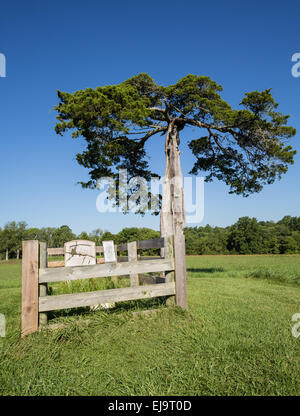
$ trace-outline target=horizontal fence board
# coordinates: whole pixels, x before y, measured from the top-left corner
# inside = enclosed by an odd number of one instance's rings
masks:
[[[157,239],[153,239],[137,241],[137,248],[140,249],[148,249],[163,248],[164,246],[164,238],[155,238]],[[49,256],[62,255],[64,255],[64,249],[63,247],[61,248],[49,248],[47,249],[48,253]],[[127,243],[123,243],[125,244],[121,244],[117,245],[117,251],[127,251]],[[103,253],[104,251],[103,246],[96,246],[95,249],[96,249],[96,253]]]
[[[91,278],[102,277],[109,277],[144,273],[166,271],[174,270],[174,264],[172,260],[166,259],[160,259],[158,260],[154,260],[118,263],[110,263],[85,266],[81,266],[46,269],[39,269],[39,283],[53,282],[69,280],[74,280]]]
[[[65,262],[63,261],[50,261],[47,263],[47,267],[50,268],[64,267],[65,266]]]
[[[41,297],[39,300],[39,312],[44,312],[54,310],[65,309],[77,307],[84,307],[107,303],[133,300],[164,296],[175,295],[175,286],[174,281],[170,283],[166,283],[144,286],[137,286],[125,288],[104,290],[92,292],[85,292],[73,294],[62,295]]]
[[[156,238],[158,239],[153,239],[137,241],[137,249],[150,249],[163,248],[165,243],[164,238]],[[119,244],[117,247],[117,250],[120,251],[127,251],[127,243],[123,244]]]
[[[139,260],[141,261],[156,260],[162,259],[162,257],[154,256],[140,256]]]
[[[126,251],[128,250],[127,243],[123,243],[125,244],[121,244],[117,245],[117,251]]]
[[[156,260],[161,259],[161,257],[155,256],[140,256],[139,261]],[[118,262],[128,262],[128,256],[119,256],[118,258]]]
[[[64,249],[63,247],[61,248],[48,248],[47,251],[48,256],[51,256],[64,255]]]
[[[142,240],[137,242],[138,246],[138,249],[148,249],[163,248],[165,243],[164,238],[158,238],[156,239]]]

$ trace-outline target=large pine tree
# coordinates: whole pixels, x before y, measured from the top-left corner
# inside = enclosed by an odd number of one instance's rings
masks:
[[[120,84],[103,86],[93,89],[89,88],[71,93],[58,91],[59,103],[56,107],[58,121],[55,128],[58,134],[62,134],[69,129],[73,130],[73,138],[81,136],[86,140],[86,149],[76,156],[78,163],[89,169],[90,181],[81,184],[85,187],[95,187],[98,179],[104,176],[114,177],[117,182],[119,169],[127,169],[130,177],[141,176],[148,180],[153,174],[146,158],[145,144],[155,135],[164,136],[165,143],[166,165],[162,199],[161,220],[161,235],[182,234],[185,220],[179,145],[180,141],[180,132],[188,126],[198,127],[200,138],[189,141],[189,147],[197,160],[190,173],[205,172],[207,182],[215,178],[225,181],[230,188],[230,192],[245,195],[260,191],[264,184],[269,184],[286,172],[296,152],[286,141],[296,133],[295,129],[287,124],[289,117],[277,111],[278,104],[274,100],[270,89],[261,92],[257,91],[246,93],[240,104],[240,109],[234,109],[219,96],[223,88],[206,76],[187,75],[175,84],[166,87],[156,84],[150,76],[142,73],[127,80]]]

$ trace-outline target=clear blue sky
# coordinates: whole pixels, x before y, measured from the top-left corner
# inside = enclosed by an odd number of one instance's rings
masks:
[[[0,227],[10,220],[24,220],[31,226],[59,226],[67,223],[77,234],[83,230],[90,231],[99,227],[116,232],[126,226],[146,226],[159,229],[158,217],[115,214],[100,214],[96,209],[96,198],[99,191],[83,190],[75,182],[87,178],[87,173],[75,160],[76,153],[83,148],[83,139],[72,140],[69,133],[62,138],[54,133],[55,114],[51,109],[57,102],[56,89],[72,92],[78,89],[118,83],[140,72],[147,72],[159,83],[166,85],[173,83],[187,74],[207,75],[224,86],[223,97],[236,109],[245,92],[270,88],[283,113],[291,115],[290,122],[299,132],[291,142],[299,152],[300,117],[300,79],[291,76],[291,56],[300,50],[299,22],[300,6],[298,1],[281,2],[267,1],[208,1],[124,1],[105,2],[88,0],[12,1],[1,3],[0,28],[0,52],[7,56],[7,78],[0,78],[0,119],[1,157],[0,178],[1,188]],[[300,198],[299,194],[300,152],[294,165],[280,182],[266,187],[262,192],[246,198],[229,195],[225,184],[216,181],[205,185],[205,214],[203,222],[195,225],[228,225],[245,215],[261,219],[278,220],[285,215],[299,216]],[[163,141],[158,146],[156,136],[148,148],[154,169],[163,175],[164,169]],[[186,145],[189,136],[185,134],[182,141],[182,159],[183,171],[186,176],[195,160]]]

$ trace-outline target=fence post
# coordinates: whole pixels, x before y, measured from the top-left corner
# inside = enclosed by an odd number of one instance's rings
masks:
[[[119,256],[118,253],[119,255],[117,248],[118,248],[116,243],[115,245],[114,243],[114,247],[116,263],[118,263],[120,259],[119,260]],[[111,277],[111,281],[115,284],[113,285],[117,285],[119,284],[119,280],[120,280],[119,276],[115,276]]]
[[[174,261],[174,240],[173,236],[165,237],[165,239],[163,253],[165,258],[168,258]],[[174,271],[170,271],[168,272],[164,272],[165,280],[166,283],[174,282],[175,278]],[[175,305],[175,295],[170,295],[172,296],[167,297],[166,302],[167,305],[170,306]]]
[[[42,268],[47,268],[47,243],[45,242],[40,242],[39,245],[39,267]],[[47,296],[48,292],[48,290],[47,283],[41,283],[43,284],[39,284],[39,295],[40,297],[45,296]],[[47,313],[43,312],[44,313],[39,313],[39,326],[43,326],[47,324],[48,320]]]
[[[186,282],[186,268],[185,245],[185,238],[183,233],[179,232],[174,234],[174,245],[175,267],[175,277],[176,299],[176,304],[184,309],[188,309],[187,301]]]
[[[134,242],[129,242],[127,243],[128,255],[128,262],[130,262],[137,261],[138,257],[137,256],[137,244],[134,240]],[[139,275],[137,274],[134,274],[130,275],[130,286],[139,286]]]
[[[21,336],[23,337],[28,334],[38,330],[38,277],[39,255],[39,244],[38,240],[22,241],[22,316],[22,327]]]

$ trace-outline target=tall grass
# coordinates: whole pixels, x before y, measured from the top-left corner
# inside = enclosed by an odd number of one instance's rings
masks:
[[[291,329],[294,324],[291,320],[292,315],[300,312],[300,286],[290,282],[300,274],[300,256],[284,256],[280,258],[268,256],[202,256],[187,258],[188,270],[188,292],[189,312],[173,307],[165,308],[157,299],[158,313],[145,315],[131,313],[148,307],[147,300],[138,304],[121,303],[113,310],[91,312],[73,309],[73,314],[58,314],[53,321],[67,325],[55,330],[46,329],[20,340],[20,264],[0,265],[0,312],[7,316],[7,337],[0,339],[0,394],[5,395],[235,395],[300,395],[300,339],[292,336]],[[102,278],[94,282],[86,282],[80,288],[88,290]],[[103,284],[112,285],[111,280],[103,280]],[[58,286],[62,292],[70,288]],[[284,281],[279,281],[278,276],[284,276]]]

